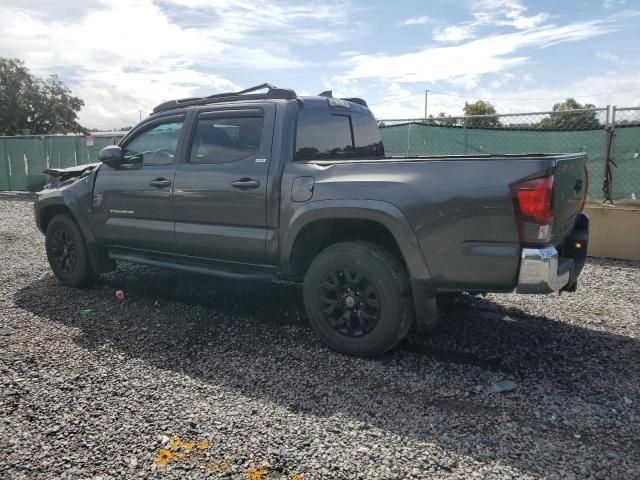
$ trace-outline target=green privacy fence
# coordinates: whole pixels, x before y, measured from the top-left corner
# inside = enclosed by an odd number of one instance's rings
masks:
[[[46,181],[46,175],[41,172],[47,168],[60,168],[97,162],[99,150],[105,146],[113,143],[115,137],[93,137],[93,145],[87,145],[87,136],[68,136],[36,136],[0,137],[0,191],[36,191],[42,188]]]
[[[613,142],[613,153],[612,157],[616,165],[613,170],[613,199],[621,199],[640,198],[640,126],[634,127],[617,127],[615,130],[615,136]]]
[[[640,109],[618,109],[611,117],[606,109],[597,109],[587,112],[568,112],[564,117],[573,116],[575,121],[564,121],[556,116],[551,124],[543,118],[552,118],[548,113],[507,115],[496,115],[483,118],[475,117],[461,117],[426,120],[380,120],[380,129],[386,154],[394,156],[498,154],[555,153],[587,152],[591,183],[590,194],[592,199],[604,199],[603,184],[607,151],[616,165],[612,169],[612,200],[640,198],[640,117]],[[612,135],[612,149],[607,149],[609,136]],[[551,129],[544,126],[556,126],[557,130]]]
[[[557,113],[550,112],[472,117],[451,117],[423,120],[380,120],[380,130],[387,155],[459,155],[485,153],[556,153],[587,152],[591,181],[590,196],[594,199],[604,199],[602,190],[607,152],[616,166],[612,168],[612,196],[614,200],[640,198],[640,108],[616,108],[611,109],[597,109]],[[37,191],[45,184],[46,176],[41,172],[46,168],[65,167],[96,162],[100,149],[120,138],[121,135],[93,136],[93,145],[88,146],[86,136],[38,136],[0,137],[0,190]],[[612,146],[607,149],[610,138]]]

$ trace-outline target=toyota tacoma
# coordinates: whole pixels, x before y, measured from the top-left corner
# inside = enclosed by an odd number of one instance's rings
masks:
[[[337,351],[360,356],[378,356],[398,344],[413,325],[420,332],[428,331],[437,319],[437,296],[449,293],[514,292],[532,295],[574,290],[586,257],[589,218],[582,213],[588,186],[585,154],[550,154],[386,157],[377,122],[362,98],[334,98],[329,91],[315,97],[299,97],[294,91],[265,84],[244,91],[164,102],[115,145],[106,146],[99,154],[100,163],[46,171],[51,180],[35,199],[36,224],[46,236],[46,253],[53,272],[63,284],[75,287],[89,286],[98,274],[115,269],[117,260],[244,280],[267,280],[300,284],[308,318],[322,341]]]

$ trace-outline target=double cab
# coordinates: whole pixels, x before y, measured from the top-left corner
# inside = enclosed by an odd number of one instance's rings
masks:
[[[334,350],[360,356],[377,356],[394,347],[412,327],[428,332],[437,319],[437,296],[454,292],[511,292],[535,294],[575,290],[585,259],[588,237],[588,218],[582,213],[588,186],[585,154],[553,154],[387,157],[376,120],[362,98],[334,99],[329,91],[315,97],[298,97],[294,91],[265,84],[245,91],[165,102],[118,142],[100,151],[100,163],[46,171],[52,179],[37,196],[35,203],[36,224],[46,236],[46,253],[54,274],[67,286],[88,287],[98,274],[116,269],[116,262],[131,262],[237,279],[300,283],[309,320],[321,339]]]

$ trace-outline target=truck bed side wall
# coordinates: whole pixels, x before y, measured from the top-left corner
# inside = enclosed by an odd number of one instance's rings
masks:
[[[285,168],[281,193],[286,196],[281,214],[281,231],[287,229],[288,223],[307,202],[297,203],[290,199],[293,178],[310,175],[315,178],[312,202],[326,200],[377,200],[387,202],[398,208],[407,219],[424,254],[434,287],[440,290],[475,290],[512,291],[516,283],[520,256],[520,248],[509,184],[521,178],[553,169],[555,161],[548,158],[516,159],[487,159],[477,160],[452,159],[448,160],[391,161],[351,162],[346,161],[289,163]],[[399,244],[407,239],[396,238]]]

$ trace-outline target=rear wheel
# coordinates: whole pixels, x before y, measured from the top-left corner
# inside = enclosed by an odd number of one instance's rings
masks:
[[[47,226],[45,244],[48,260],[53,272],[65,285],[75,287],[82,287],[90,285],[94,281],[95,277],[84,238],[79,228],[72,218],[64,214],[54,216]]]
[[[414,319],[408,276],[401,262],[385,250],[374,244],[358,241],[340,243],[330,246],[317,255],[307,271],[304,282],[304,304],[312,325],[321,338],[330,348],[346,354],[369,357],[380,355],[392,348],[406,335]]]

